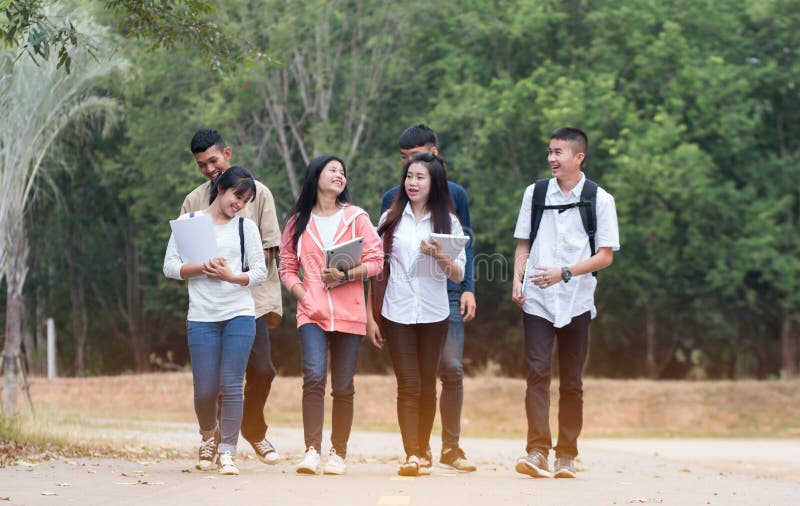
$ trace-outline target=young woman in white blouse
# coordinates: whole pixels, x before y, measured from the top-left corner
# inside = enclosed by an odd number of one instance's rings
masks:
[[[208,209],[193,214],[211,216],[219,256],[203,264],[187,264],[180,258],[174,236],[170,237],[163,265],[164,276],[178,280],[188,279],[189,303],[187,330],[193,377],[195,409],[202,439],[198,454],[197,469],[210,470],[218,463],[220,474],[240,474],[233,461],[241,423],[243,406],[242,385],[245,371],[255,334],[255,312],[250,287],[265,281],[267,272],[258,228],[252,220],[235,216],[255,197],[256,188],[253,177],[247,169],[235,165],[219,176],[213,186]],[[221,401],[220,427],[217,425],[218,397]],[[187,212],[178,219],[190,218]]]
[[[389,261],[389,274],[383,299],[370,297],[368,315],[368,336],[377,348],[388,345],[397,381],[397,410],[406,458],[397,471],[400,475],[415,476],[430,472],[420,459],[427,451],[436,409],[436,375],[440,355],[448,330],[449,306],[446,282],[448,278],[457,283],[462,279],[466,257],[463,249],[454,260],[444,254],[440,245],[431,233],[463,235],[462,227],[453,211],[447,181],[445,163],[433,153],[424,153],[412,159],[405,167],[398,194],[389,210],[381,216],[378,232],[384,242],[384,252]],[[377,314],[373,316],[373,301],[382,306]]]

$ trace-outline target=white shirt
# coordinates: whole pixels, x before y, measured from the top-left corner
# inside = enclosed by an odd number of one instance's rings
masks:
[[[188,321],[217,322],[226,321],[237,316],[255,316],[255,309],[250,287],[264,282],[268,278],[260,234],[257,226],[251,219],[244,218],[243,231],[245,247],[245,261],[249,267],[249,282],[247,286],[211,279],[203,275],[190,278],[188,282],[189,302]],[[238,226],[239,217],[235,217],[225,224],[213,225],[217,246],[218,256],[225,258],[230,269],[236,276],[242,273],[241,253]],[[179,255],[174,237],[171,235],[164,258],[163,271],[166,277],[181,280],[180,269],[184,264]],[[181,215],[178,219],[188,219],[189,213]]]
[[[341,221],[344,210],[342,209],[329,216],[320,216],[312,214],[312,218],[314,221],[322,241],[323,247],[328,248],[332,246],[335,234]]]
[[[528,259],[523,284],[523,293],[525,297],[523,312],[547,319],[557,328],[565,327],[573,318],[590,310],[592,319],[597,315],[594,300],[596,279],[591,273],[573,277],[568,283],[561,282],[544,289],[538,287],[527,278],[537,272],[536,267],[562,267],[576,264],[590,258],[591,252],[588,237],[583,225],[578,208],[571,208],[560,214],[558,210],[544,210],[539,229]],[[598,188],[596,203],[597,219],[596,248],[609,247],[615,251],[619,250],[619,233],[614,198],[602,188]],[[560,205],[578,202],[586,179],[583,173],[580,182],[564,197],[555,178],[549,179],[545,205]],[[530,239],[532,199],[534,183],[525,190],[514,234],[517,239]]]
[[[432,229],[431,217],[429,212],[417,223],[409,202],[405,208],[393,236],[392,250],[390,256],[390,273],[381,313],[383,317],[397,323],[408,324],[439,322],[448,318],[450,313],[447,289],[447,278],[444,272],[432,257],[421,252],[420,247],[421,240],[430,240]],[[463,235],[463,230],[457,217],[451,213],[451,235]],[[463,249],[453,261],[463,272],[466,261],[466,254]],[[379,226],[385,221],[388,211],[380,217]]]

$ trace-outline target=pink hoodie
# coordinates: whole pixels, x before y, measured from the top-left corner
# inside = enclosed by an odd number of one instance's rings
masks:
[[[297,216],[290,219],[282,235],[279,272],[282,283],[289,291],[296,283],[301,283],[307,293],[297,304],[297,328],[308,323],[315,323],[325,331],[336,331],[360,335],[366,335],[366,308],[363,282],[357,280],[327,290],[321,279],[321,271],[325,263],[325,256],[318,230],[313,219],[310,219],[295,248],[292,241]],[[369,278],[378,274],[383,268],[383,251],[382,244],[366,212],[357,206],[345,205],[342,219],[334,236],[333,244],[340,244],[360,236],[364,239],[361,261],[367,268]],[[303,279],[297,274],[303,269]]]

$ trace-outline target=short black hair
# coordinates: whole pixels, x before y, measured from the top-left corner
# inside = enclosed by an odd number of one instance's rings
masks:
[[[557,129],[551,134],[550,139],[554,139],[566,141],[571,143],[573,147],[573,152],[576,153],[582,152],[588,157],[588,137],[584,131],[580,129],[572,127],[563,127]]]
[[[221,135],[217,130],[204,128],[196,131],[191,140],[190,145],[190,149],[193,154],[199,153],[203,153],[211,147],[215,145],[222,151],[226,146],[226,145]]]
[[[436,146],[438,145],[437,137],[435,132],[424,124],[420,124],[415,126],[409,127],[404,130],[398,139],[398,144],[401,149],[412,149],[417,147],[429,145]]]

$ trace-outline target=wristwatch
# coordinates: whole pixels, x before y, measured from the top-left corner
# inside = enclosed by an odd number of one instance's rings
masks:
[[[573,275],[569,267],[568,266],[564,266],[563,268],[562,266],[562,278],[565,283],[569,282]]]
[[[349,273],[347,269],[338,269],[339,271],[343,273],[344,277],[342,281],[346,282],[350,280]]]

